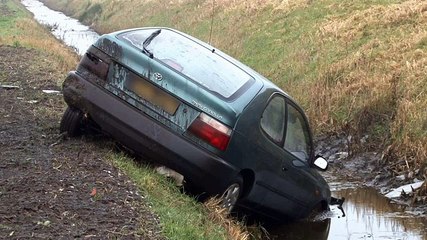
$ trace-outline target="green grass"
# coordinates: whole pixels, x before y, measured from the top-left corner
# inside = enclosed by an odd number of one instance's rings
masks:
[[[86,11],[82,12],[82,13],[78,18],[80,21],[89,23],[92,22],[96,21],[99,16],[102,12],[102,6],[99,4],[96,3],[92,5],[89,5]]]
[[[223,228],[218,224],[213,222],[206,217],[208,214],[206,208],[187,195],[181,193],[177,187],[170,181],[163,176],[158,174],[149,166],[138,164],[133,160],[122,154],[113,154],[111,157],[113,164],[130,177],[151,205],[154,212],[159,216],[163,231],[164,236],[170,239],[192,239],[196,240],[201,239],[227,239],[227,235]]]
[[[11,37],[21,34],[23,34],[22,30],[16,28],[16,24],[19,19],[20,19],[31,16],[24,9],[22,5],[18,4],[13,0],[4,0],[0,2],[0,38]]]

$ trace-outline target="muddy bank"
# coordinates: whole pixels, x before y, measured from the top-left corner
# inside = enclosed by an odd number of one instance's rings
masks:
[[[398,161],[394,164],[384,159],[383,150],[379,149],[375,150],[371,147],[365,147],[370,150],[363,151],[363,144],[359,145],[357,151],[352,150],[352,139],[342,134],[331,135],[318,137],[316,140],[317,151],[316,152],[328,159],[329,163],[328,175],[331,175],[343,182],[357,182],[361,187],[365,186],[374,188],[381,193],[385,195],[394,189],[407,184],[423,181],[425,178],[425,171],[421,169],[414,172],[402,173],[395,170],[395,164],[401,163]],[[400,197],[389,200],[409,207],[413,207],[415,212],[422,212],[427,215],[427,198],[426,183],[420,188],[414,190],[416,191],[409,191],[402,193]],[[367,135],[361,142],[366,141],[366,144],[372,146],[372,143],[367,142]]]
[[[157,217],[151,213],[142,196],[138,194],[135,186],[106,160],[110,154],[107,140],[93,140],[89,137],[81,139],[65,139],[58,134],[59,119],[65,107],[61,93],[45,93],[41,90],[60,90],[56,83],[62,75],[54,70],[48,56],[34,50],[4,46],[0,46],[0,85],[9,85],[0,89],[0,217],[0,238],[20,239],[25,238],[111,238],[129,238],[162,239],[161,231]]]

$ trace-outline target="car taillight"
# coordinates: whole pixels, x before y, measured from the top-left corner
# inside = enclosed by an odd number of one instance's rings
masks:
[[[82,58],[80,62],[79,66],[78,71],[82,70],[80,69],[79,68],[83,67],[83,68],[99,77],[101,79],[105,80],[107,76],[109,67],[109,60],[110,60],[107,55],[98,50],[91,46]]]
[[[211,145],[223,151],[227,148],[232,130],[227,126],[223,124],[202,112],[193,122],[189,128],[189,131],[201,139],[205,141]]]

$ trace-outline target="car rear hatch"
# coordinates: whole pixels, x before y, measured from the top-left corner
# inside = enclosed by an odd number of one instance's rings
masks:
[[[256,73],[242,64],[221,52],[200,41],[182,33],[169,29],[147,28],[113,33],[102,37],[93,45],[113,58],[109,63],[109,69],[105,88],[174,131],[217,153],[224,151],[232,134],[232,130],[238,117],[242,111],[262,87],[262,82],[253,77]],[[147,45],[147,38],[151,38]]]

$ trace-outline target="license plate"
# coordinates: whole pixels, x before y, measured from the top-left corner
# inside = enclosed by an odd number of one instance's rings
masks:
[[[131,88],[132,91],[145,100],[160,108],[165,111],[170,115],[174,115],[180,103],[177,99],[168,94],[157,87],[142,79],[132,81]]]

